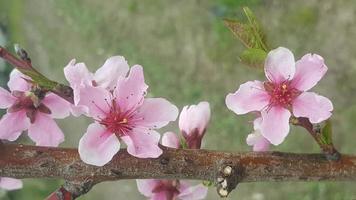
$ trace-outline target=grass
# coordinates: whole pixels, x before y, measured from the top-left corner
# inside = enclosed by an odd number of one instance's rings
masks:
[[[81,0],[43,1],[38,0],[28,1],[12,1],[0,0],[0,23],[7,27],[11,42],[19,42],[29,51],[35,66],[52,79],[65,82],[62,70],[72,57],[84,62],[93,70],[102,65],[107,57],[118,54],[126,57],[131,65],[138,63],[144,67],[146,80],[149,85],[149,95],[167,98],[181,108],[184,105],[206,100],[210,102],[212,109],[212,119],[205,139],[205,148],[232,151],[246,151],[251,149],[245,144],[245,137],[253,129],[249,123],[251,116],[237,117],[225,107],[224,100],[227,93],[235,91],[240,84],[248,80],[263,79],[263,73],[247,67],[238,62],[238,56],[243,47],[224,26],[221,19],[225,17],[234,18],[241,18],[241,6],[248,4],[261,20],[272,46],[283,45],[293,50],[298,58],[307,52],[317,52],[324,57],[329,68],[329,73],[314,90],[332,99],[335,107],[334,122],[334,139],[338,148],[344,153],[356,153],[353,143],[354,137],[352,132],[355,128],[356,106],[352,105],[355,99],[356,89],[353,78],[356,74],[355,45],[351,45],[352,37],[356,33],[354,20],[356,7],[352,2],[327,0],[321,4],[316,1],[305,0],[296,2],[279,0],[273,1],[234,1],[230,0],[214,1],[149,1],[85,1]],[[232,194],[230,199],[262,200],[271,199],[318,199],[327,200],[355,198],[354,183],[243,183]],[[99,184],[80,200],[111,199],[124,196],[128,199],[144,199],[137,191],[134,180]],[[62,181],[44,180],[26,180],[24,190],[0,194],[0,199],[42,199],[60,185]],[[281,145],[272,149],[281,151],[304,152],[319,152],[318,147],[303,130],[294,127],[286,141]],[[59,122],[66,135],[66,141],[62,146],[76,146],[81,135],[91,120],[71,118]],[[215,190],[211,187],[208,199],[218,199]],[[177,124],[172,123],[168,129],[177,131]]]

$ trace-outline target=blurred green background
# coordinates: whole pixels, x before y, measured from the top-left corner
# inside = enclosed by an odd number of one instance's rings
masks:
[[[290,48],[298,58],[311,51],[323,55],[329,68],[328,73],[317,87],[312,90],[330,98],[334,103],[334,143],[342,153],[355,154],[356,107],[355,103],[356,91],[355,79],[356,75],[356,1],[329,0],[325,1],[309,0],[292,1],[278,0],[204,0],[165,0],[149,1],[129,0],[125,1],[65,0],[58,1],[52,0],[0,0],[0,43],[12,49],[14,43],[19,43],[28,50],[35,66],[50,78],[64,83],[63,68],[72,58],[85,62],[90,69],[94,70],[103,64],[106,58],[113,55],[124,55],[131,65],[138,63],[144,66],[146,82],[150,85],[150,95],[164,97],[175,103],[179,107],[205,100],[210,102],[212,110],[212,118],[205,140],[205,148],[232,151],[246,151],[251,149],[245,144],[245,138],[252,129],[249,123],[251,116],[237,116],[225,108],[224,100],[227,93],[235,91],[240,84],[248,80],[263,79],[264,74],[239,63],[238,56],[243,49],[242,45],[221,22],[223,17],[242,19],[241,6],[248,5],[261,21],[272,47],[283,46]],[[341,182],[303,183],[251,183],[239,185],[228,199],[255,200],[283,199],[300,200],[319,200],[351,199],[356,198],[355,183]],[[79,200],[113,199],[146,199],[138,193],[134,180],[101,183]],[[12,192],[0,191],[0,200],[18,199],[35,200],[43,199],[61,184],[60,180],[30,180],[24,180],[24,189]],[[318,146],[304,130],[294,127],[284,143],[272,150],[298,152],[319,152]],[[84,118],[68,118],[58,122],[66,134],[66,141],[60,146],[67,147],[76,147],[80,137],[91,120]],[[11,68],[0,61],[0,77],[2,86],[5,86]],[[218,199],[215,189],[211,187],[207,199],[212,200]],[[165,129],[177,130],[177,123],[171,123],[170,127]],[[25,135],[21,142],[31,143]]]

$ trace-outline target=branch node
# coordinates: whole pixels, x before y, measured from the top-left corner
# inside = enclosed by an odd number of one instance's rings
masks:
[[[216,184],[218,195],[223,198],[227,197],[230,192],[235,189],[239,182],[241,178],[241,171],[243,170],[238,170],[239,167],[237,166],[232,166],[232,164],[223,164],[219,171],[219,175],[218,173]]]
[[[226,166],[223,170],[223,174],[226,176],[230,176],[232,172],[232,167],[230,166]]]
[[[28,55],[27,51],[24,50],[19,44],[15,44],[14,47],[16,54],[23,60],[29,64],[31,64],[31,60]]]
[[[220,188],[218,191],[219,196],[223,198],[226,198],[227,197],[229,193],[227,189],[223,188]]]

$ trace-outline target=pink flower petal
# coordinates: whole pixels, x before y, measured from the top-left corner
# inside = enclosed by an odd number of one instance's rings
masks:
[[[137,126],[149,127],[157,129],[162,127],[166,125],[171,121],[175,121],[178,115],[178,108],[174,105],[165,99],[161,98],[146,98],[143,102],[142,106],[139,107],[137,111],[136,117],[142,119],[137,122]]]
[[[114,91],[114,96],[118,98],[116,100],[118,106],[124,111],[126,111],[137,107],[143,103],[143,99],[146,94],[146,91],[148,87],[145,83],[144,78],[143,70],[141,66],[137,65],[136,65],[131,68],[131,69],[128,77],[126,78],[119,79],[117,83],[116,89]]]
[[[27,130],[30,125],[30,121],[27,117],[25,111],[20,111],[12,113],[8,113],[3,116],[0,121],[0,139],[5,139],[10,141],[14,141],[15,140],[21,135],[22,131]]]
[[[286,136],[288,135],[290,127],[289,124],[289,119],[291,115],[289,111],[283,107],[275,106],[267,110],[268,111],[264,110],[261,112],[262,117],[261,132],[261,134],[270,142],[275,145],[278,145],[283,142]]]
[[[127,62],[124,57],[120,56],[114,56],[107,59],[102,67],[98,69],[95,73],[94,78],[97,84],[101,87],[106,88],[113,89],[117,82],[119,77],[125,77],[129,69],[129,66]]]
[[[186,188],[183,190],[181,190],[179,195],[178,196],[179,199],[184,200],[200,200],[206,198],[208,190],[208,188],[201,184]]]
[[[147,197],[151,197],[153,194],[153,192],[152,192],[156,186],[160,183],[160,181],[156,179],[138,179],[136,180],[138,189],[140,193]]]
[[[91,83],[93,79],[93,74],[91,74],[84,63],[74,63],[77,61],[74,59],[72,59],[64,69],[64,74],[67,80],[70,84],[72,86],[84,84],[91,84]]]
[[[0,180],[0,188],[2,188],[6,190],[12,190],[21,189],[23,186],[23,184],[21,180],[12,178],[5,177],[1,177]]]
[[[293,78],[295,71],[295,61],[293,53],[288,49],[283,47],[278,47],[268,53],[265,63],[265,72],[266,76],[271,82],[278,83],[282,82],[286,80],[290,80]]]
[[[172,148],[179,148],[180,146],[180,142],[179,138],[175,133],[171,132],[167,132],[163,134],[162,140],[162,144],[165,146]]]
[[[89,116],[93,117],[94,118],[105,118],[106,114],[110,111],[110,106],[112,99],[112,97],[109,91],[103,88],[99,87],[95,87],[87,85],[83,86],[80,90],[80,100],[78,104],[79,105],[86,106],[88,109]]]
[[[29,77],[23,74],[19,71],[16,69],[14,69],[10,74],[10,78],[8,82],[8,86],[11,92],[12,91],[16,91],[14,90],[21,91],[29,91],[30,89],[30,85],[25,79],[31,80]]]
[[[16,100],[8,91],[1,87],[0,88],[0,108],[2,108],[2,109],[10,107]]]
[[[293,112],[294,116],[299,117],[304,117],[309,118],[310,122],[313,123],[319,123],[327,119],[332,115],[331,111],[333,110],[333,106],[331,101],[328,98],[324,97],[312,92],[303,92],[302,94],[295,99],[292,106],[293,108]]]
[[[179,121],[179,127],[181,131],[189,135],[190,134],[195,130],[198,129],[199,133],[199,135],[203,134],[206,129],[210,119],[210,107],[208,102],[200,102],[200,103],[196,105],[184,106],[180,114]]]
[[[253,151],[267,151],[269,150],[270,142],[262,136],[260,131],[261,129],[262,121],[262,117],[259,117],[255,119],[253,123],[254,125],[254,131],[250,134],[248,135],[246,139],[246,143],[250,146],[253,146]]]
[[[153,130],[136,128],[132,130],[132,132],[127,136],[121,137],[121,138],[127,145],[127,149],[128,153],[136,157],[141,158],[155,158],[159,157],[162,153],[162,151],[158,146],[158,145],[160,138],[160,134]]]
[[[57,147],[58,145],[64,141],[64,135],[63,133],[56,123],[49,115],[40,113],[38,112],[36,116],[35,121],[28,129],[28,134],[31,139],[35,142],[37,146],[50,146]]]
[[[259,130],[256,130],[247,136],[246,141],[246,142],[249,146],[253,146],[253,151],[259,152],[262,151],[267,151],[269,150],[270,142],[262,136]]]
[[[42,103],[50,109],[52,118],[64,118],[69,116],[71,108],[71,104],[67,101],[53,93],[48,93],[42,101]]]
[[[316,54],[305,54],[301,59],[296,62],[296,72],[292,81],[291,85],[301,91],[306,91],[310,89],[315,86],[318,82],[324,75],[328,69],[324,62],[324,59],[320,56]]]
[[[172,199],[167,196],[167,195],[171,193],[170,191],[161,191],[163,192],[154,193],[150,199],[151,200],[170,200]]]
[[[86,106],[81,105],[75,106],[76,105],[71,105],[71,109],[70,111],[73,116],[77,117],[83,114],[86,115],[88,115],[88,107]]]
[[[116,135],[108,132],[103,126],[97,123],[93,123],[88,126],[87,131],[80,140],[78,149],[80,157],[85,163],[97,166],[102,166],[109,162],[113,157],[120,149],[120,143]]]
[[[93,74],[89,71],[84,63],[76,63],[75,59],[72,59],[64,69],[64,74],[71,87],[73,88],[74,98],[74,102],[76,106],[80,100],[80,87],[84,85],[91,85],[92,83],[93,78]]]
[[[240,85],[240,86],[238,90],[233,94],[231,93],[227,95],[226,99],[226,103],[227,107],[238,115],[245,114],[252,111],[260,111],[269,104],[269,101],[270,97],[266,91],[264,89],[263,83],[259,81],[250,81]]]
[[[261,129],[262,121],[262,117],[257,117],[253,122],[253,126],[254,130],[260,130]]]

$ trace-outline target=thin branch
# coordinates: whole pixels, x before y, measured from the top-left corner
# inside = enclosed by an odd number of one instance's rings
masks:
[[[42,88],[45,90],[50,91],[56,94],[71,103],[75,102],[74,101],[74,97],[72,88],[66,85],[50,80],[43,75],[34,68],[32,66],[30,58],[28,56],[27,52],[23,49],[17,46],[17,53],[21,56],[21,60],[1,46],[0,47],[0,57],[2,58],[14,67],[16,68],[24,74],[32,78],[32,80]]]
[[[319,128],[314,128],[313,124],[306,118],[299,117],[301,118],[297,118],[297,120],[294,124],[302,127],[306,129],[318,144],[325,155],[327,159],[332,160],[336,160],[340,159],[340,153],[337,151],[332,142],[330,144],[326,144],[322,142],[322,140],[320,130]]]
[[[69,182],[80,183],[89,183],[90,187],[100,182],[124,179],[145,179],[149,178],[162,179],[182,179],[209,180],[218,185],[222,175],[227,180],[229,193],[240,182],[290,181],[356,181],[356,156],[350,155],[342,155],[338,161],[331,161],[325,158],[324,154],[301,154],[274,152],[268,152],[258,153],[254,152],[236,153],[201,150],[177,149],[164,148],[163,154],[158,158],[146,159],[142,159],[131,156],[123,149],[114,157],[112,161],[103,167],[99,167],[88,165],[82,162],[78,154],[77,149],[42,147],[11,144],[2,144],[0,147],[0,176],[18,178],[45,178],[64,179]],[[226,178],[226,167],[230,173]]]
[[[18,59],[15,55],[11,54],[11,53],[1,46],[0,47],[0,57],[1,57],[9,63],[14,66],[18,68],[19,69],[31,69],[32,67],[29,62],[25,62],[24,60]]]

